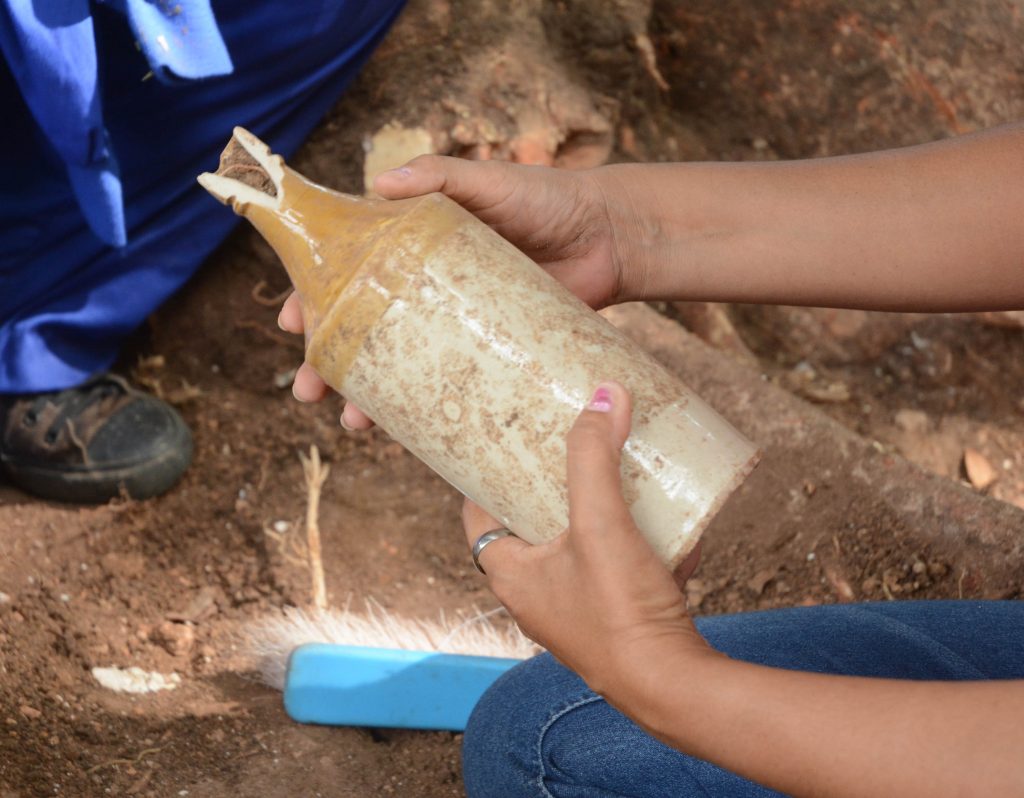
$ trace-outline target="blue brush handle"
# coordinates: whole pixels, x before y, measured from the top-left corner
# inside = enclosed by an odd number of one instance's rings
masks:
[[[302,723],[462,731],[480,697],[499,676],[521,661],[514,659],[309,643],[298,648],[290,655],[284,692],[285,709],[291,718]]]

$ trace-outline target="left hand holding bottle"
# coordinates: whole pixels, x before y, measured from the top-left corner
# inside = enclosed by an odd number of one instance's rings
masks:
[[[569,530],[546,544],[532,545],[512,536],[489,543],[479,556],[493,591],[526,635],[546,648],[561,662],[578,673],[592,688],[622,708],[651,658],[685,650],[697,656],[714,653],[699,634],[686,612],[685,600],[670,570],[658,559],[632,519],[621,489],[620,453],[630,431],[631,401],[626,389],[615,383],[602,383],[568,435]],[[467,502],[462,515],[470,547],[483,534],[502,525],[474,504]],[[696,554],[678,571],[684,579],[696,564]]]

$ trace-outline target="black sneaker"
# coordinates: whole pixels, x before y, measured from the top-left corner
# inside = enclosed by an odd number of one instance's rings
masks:
[[[107,373],[74,388],[56,392],[0,397],[0,464],[13,483],[33,495],[52,500],[83,503],[101,503],[119,495],[123,488],[131,498],[142,499],[162,494],[175,484],[191,462],[193,437],[179,414],[165,402],[132,388],[122,379]]]

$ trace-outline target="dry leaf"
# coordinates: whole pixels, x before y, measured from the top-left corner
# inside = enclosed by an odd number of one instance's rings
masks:
[[[969,480],[976,489],[983,490],[996,481],[998,474],[986,458],[977,450],[970,448],[965,448],[963,457],[965,469]]]

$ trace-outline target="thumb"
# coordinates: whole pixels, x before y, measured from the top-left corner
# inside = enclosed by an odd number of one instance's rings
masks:
[[[587,406],[582,410],[567,438],[567,477],[569,500],[570,529],[574,531],[602,531],[627,524],[632,527],[633,521],[622,493],[620,466],[620,453],[629,433],[631,421],[631,397],[624,387],[614,382],[603,382],[596,388]]]
[[[374,179],[373,189],[384,199],[401,199],[414,197],[433,192],[441,192],[471,212],[487,209],[495,204],[497,188],[507,176],[510,165],[502,162],[484,161],[473,161],[447,156],[421,155],[401,167],[383,172]]]

